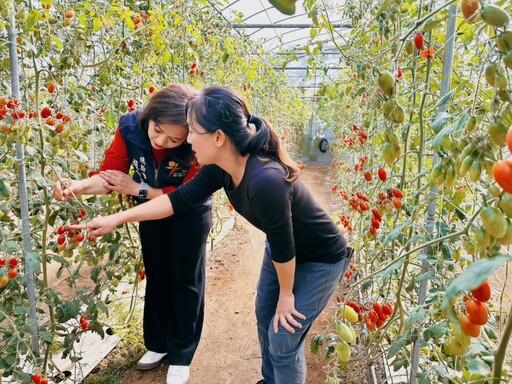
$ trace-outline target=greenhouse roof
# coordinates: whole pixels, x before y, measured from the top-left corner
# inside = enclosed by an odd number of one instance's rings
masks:
[[[232,0],[227,2],[222,6],[216,6],[226,20],[239,32],[262,44],[267,53],[275,56],[292,53],[298,58],[287,63],[285,67],[290,82],[304,88],[319,88],[324,80],[320,78],[320,72],[327,73],[331,76],[335,74],[340,67],[339,52],[329,41],[331,40],[328,32],[324,29],[318,32],[313,38],[311,32],[312,21],[306,12],[303,0],[298,0],[296,4],[296,11],[294,15],[287,15],[280,12],[266,0]],[[344,5],[345,0],[330,0],[325,6],[329,21],[335,28],[335,33],[339,34],[350,28],[350,24],[341,19],[340,7]],[[317,68],[316,72],[307,77],[309,55],[301,48],[317,41],[324,41],[322,53],[319,58],[323,62],[323,67]]]

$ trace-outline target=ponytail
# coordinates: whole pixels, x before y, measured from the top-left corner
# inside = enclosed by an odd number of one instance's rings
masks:
[[[281,146],[277,133],[266,119],[251,114],[248,119],[248,124],[253,124],[255,128],[255,132],[248,140],[242,155],[249,153],[257,155],[261,160],[275,160],[285,168],[286,172],[285,180],[289,182],[293,182],[299,177],[300,169],[296,163],[290,159],[284,150]]]

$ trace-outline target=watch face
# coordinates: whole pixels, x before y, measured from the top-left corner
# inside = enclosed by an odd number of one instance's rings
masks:
[[[139,193],[139,198],[144,199],[148,198],[147,197],[148,191],[146,190],[140,190]]]

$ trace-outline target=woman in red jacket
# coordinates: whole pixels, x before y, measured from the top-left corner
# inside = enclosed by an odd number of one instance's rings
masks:
[[[144,312],[144,342],[148,350],[137,364],[137,368],[145,370],[157,367],[167,355],[170,364],[167,379],[168,384],[179,384],[188,382],[190,364],[200,339],[203,324],[204,308],[205,261],[206,243],[212,220],[211,206],[212,200],[211,195],[180,215],[139,223],[142,251],[147,279]],[[99,171],[91,173],[87,179],[66,181],[63,186],[57,182],[52,195],[56,200],[63,201],[74,196],[108,193],[112,191],[129,195],[139,204],[172,191],[182,184],[193,178],[199,169],[190,145],[186,141],[187,136],[186,107],[189,100],[196,94],[195,90],[185,85],[170,85],[153,95],[145,107],[122,116],[113,141],[105,153],[105,158]],[[128,175],[130,168],[134,169],[133,178]]]

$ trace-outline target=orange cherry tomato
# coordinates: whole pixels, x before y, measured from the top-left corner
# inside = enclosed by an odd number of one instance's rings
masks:
[[[504,159],[496,162],[492,167],[493,175],[496,181],[500,186],[504,190],[512,195],[512,159]]]

